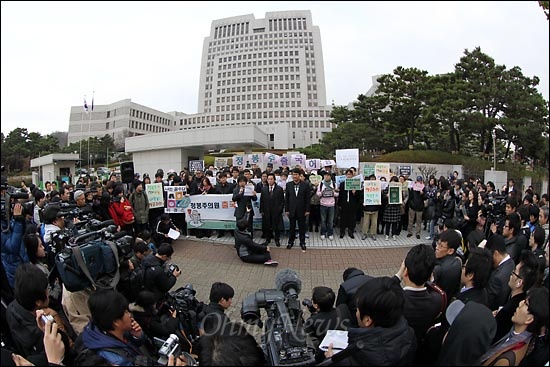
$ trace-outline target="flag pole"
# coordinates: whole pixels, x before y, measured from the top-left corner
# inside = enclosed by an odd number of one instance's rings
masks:
[[[91,162],[90,153],[90,144],[91,126],[91,116],[93,112],[94,99],[95,95],[95,91],[93,91],[92,104],[92,109],[89,114],[89,123],[88,142],[88,171],[90,171]],[[89,175],[89,172],[88,173]]]
[[[79,141],[79,168],[82,168],[82,162],[81,155],[82,145],[83,127],[83,122],[84,120],[82,118],[81,125],[81,135]],[[84,95],[84,105],[83,107],[87,113],[87,108],[86,95]]]

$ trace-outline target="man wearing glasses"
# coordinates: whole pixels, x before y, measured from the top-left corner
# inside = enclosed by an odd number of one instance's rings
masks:
[[[447,299],[451,299],[459,290],[461,277],[462,265],[460,258],[456,256],[456,252],[461,243],[461,236],[453,229],[448,229],[441,233],[436,245],[435,251],[436,263],[433,273],[433,281],[447,293]]]

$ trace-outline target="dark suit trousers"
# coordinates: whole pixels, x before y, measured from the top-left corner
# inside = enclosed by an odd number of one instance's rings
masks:
[[[289,214],[289,219],[290,223],[289,228],[289,243],[293,244],[296,237],[296,222],[298,222],[299,230],[299,236],[300,244],[305,246],[305,234],[307,230],[306,225],[306,215],[298,216],[294,216]]]

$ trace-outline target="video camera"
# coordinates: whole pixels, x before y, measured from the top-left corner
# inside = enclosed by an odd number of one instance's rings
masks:
[[[267,319],[265,323],[265,331],[261,338],[261,345],[269,365],[274,366],[282,365],[297,366],[315,364],[315,349],[311,340],[303,328],[303,318],[298,295],[301,290],[301,281],[295,271],[291,269],[283,269],[277,273],[275,281],[276,289],[262,289],[255,293],[247,296],[243,301],[241,312],[241,319],[249,324],[263,327],[259,308],[264,308],[267,313]]]
[[[0,216],[2,224],[2,231],[5,232],[9,231],[10,227],[10,221],[13,216],[13,209],[16,202],[21,199],[24,200],[28,200],[29,196],[27,192],[18,191],[14,191],[10,192],[10,187],[7,180],[7,177],[2,175],[0,183],[1,190],[5,192],[1,195],[0,202]],[[22,218],[26,213],[26,203],[23,203],[23,207]]]
[[[188,284],[183,287],[181,287],[174,291],[167,293],[164,301],[159,308],[159,312],[168,312],[174,310],[177,312],[177,316],[183,329],[186,333],[187,337],[192,344],[200,337],[198,325],[204,314],[205,306],[203,302],[199,302],[195,297],[196,293],[192,284]]]
[[[96,285],[110,287],[116,286],[119,280],[119,267],[121,263],[128,260],[133,254],[133,238],[124,232],[115,233],[117,227],[112,220],[102,222],[95,220],[89,220],[83,234],[75,235],[71,229],[63,229],[51,235],[55,245],[55,261],[57,270],[67,289],[72,292]]]
[[[183,357],[186,363],[185,366],[197,366],[198,364],[196,360],[189,354],[181,350],[181,343],[179,337],[175,334],[171,334],[165,341],[155,336],[153,340],[154,345],[158,348],[158,353],[159,357],[157,361],[157,365],[166,366],[168,363],[169,356],[172,355],[177,358],[182,358]]]
[[[487,220],[486,223],[486,232],[488,232],[490,227],[493,223],[497,225],[497,231],[502,234],[502,229],[505,221],[506,213],[506,195],[502,195],[500,196],[494,196],[486,200],[482,209],[486,215]]]

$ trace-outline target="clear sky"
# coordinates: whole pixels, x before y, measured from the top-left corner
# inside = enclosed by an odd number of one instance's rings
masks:
[[[413,67],[428,71],[429,75],[452,72],[466,49],[471,50],[478,46],[496,62],[510,68],[518,65],[526,76],[540,78],[539,92],[549,100],[549,23],[537,1],[453,2],[223,2],[19,2],[1,1],[1,131],[6,135],[18,126],[43,134],[68,130],[70,106],[83,104],[84,94],[90,104],[95,89],[95,104],[106,104],[129,98],[134,102],[165,112],[176,111],[196,114],[203,40],[209,35],[212,20],[253,13],[257,19],[264,18],[267,11],[311,10],[313,24],[320,27],[328,104],[347,105],[371,87],[373,75],[391,73],[396,66]]]

